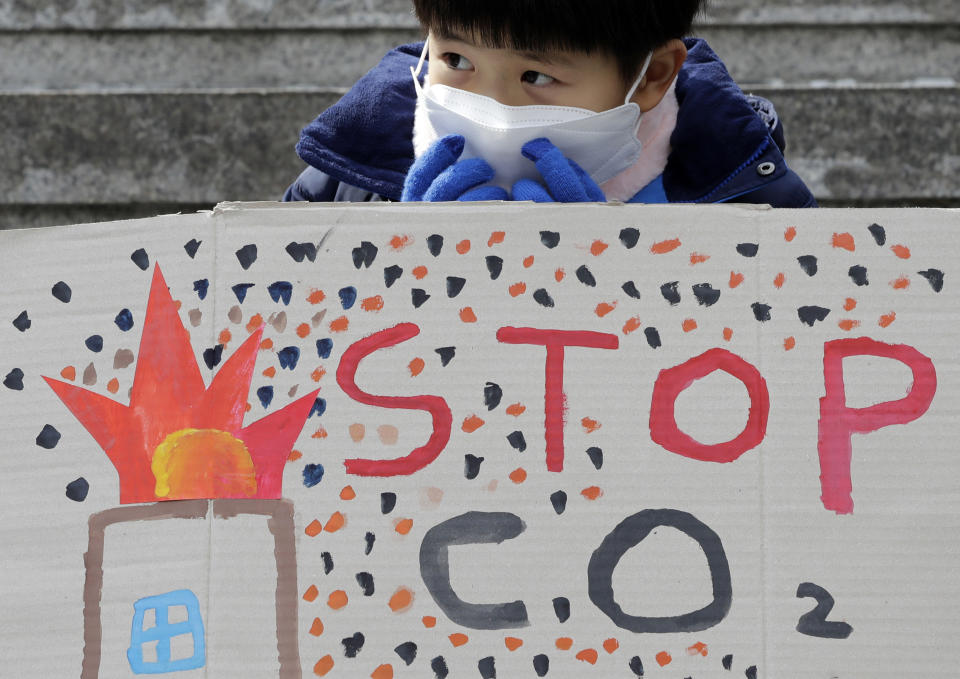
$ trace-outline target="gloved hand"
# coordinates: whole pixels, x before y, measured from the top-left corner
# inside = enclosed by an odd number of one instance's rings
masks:
[[[465,141],[462,135],[448,135],[434,142],[427,151],[414,162],[405,179],[401,200],[405,202],[422,201],[466,201],[509,200],[508,194],[503,188],[492,186],[481,186],[492,179],[495,173],[492,167],[482,158],[459,159],[463,151]]]
[[[530,179],[522,179],[513,184],[513,199],[518,201],[529,200],[537,202],[606,202],[606,198],[601,189],[576,162],[565,157],[561,151],[546,138],[538,138],[525,143],[521,151],[524,156],[534,162],[544,180],[546,187]]]

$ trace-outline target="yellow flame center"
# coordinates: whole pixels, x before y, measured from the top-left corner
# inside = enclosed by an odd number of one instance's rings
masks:
[[[213,429],[192,429],[188,428],[169,434],[155,450],[150,467],[156,479],[155,495],[159,498],[178,499],[228,497],[251,497],[257,493],[257,483],[253,461],[244,443],[227,432]]]

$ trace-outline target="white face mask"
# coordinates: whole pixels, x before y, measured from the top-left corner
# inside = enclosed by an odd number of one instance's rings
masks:
[[[650,55],[621,106],[600,113],[583,108],[545,105],[507,106],[492,98],[439,84],[422,87],[418,77],[427,53],[426,43],[417,68],[411,69],[418,95],[414,129],[414,150],[417,157],[423,154],[435,140],[450,134],[460,134],[466,139],[462,158],[481,157],[495,169],[495,176],[491,183],[509,190],[520,178],[540,179],[534,163],[522,156],[520,148],[531,139],[546,137],[568,157],[574,160],[600,185],[636,163],[642,149],[636,133],[642,114],[638,105],[630,100],[649,67]]]

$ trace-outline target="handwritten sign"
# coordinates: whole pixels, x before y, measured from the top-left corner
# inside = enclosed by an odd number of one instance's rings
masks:
[[[227,204],[212,213],[78,227],[0,233],[1,408],[4,436],[2,512],[4,628],[0,656],[10,676],[131,677],[135,676],[526,677],[859,677],[952,676],[960,621],[960,584],[955,558],[960,532],[960,460],[953,449],[957,434],[957,212],[945,210],[776,211],[753,207],[491,206],[288,206]]]

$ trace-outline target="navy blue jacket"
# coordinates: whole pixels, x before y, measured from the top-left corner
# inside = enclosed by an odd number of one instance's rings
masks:
[[[814,196],[783,159],[783,131],[775,112],[766,100],[745,95],[729,75],[723,63],[702,39],[687,39],[688,57],[677,78],[676,93],[679,104],[677,123],[671,138],[672,151],[661,179],[639,193],[631,202],[686,202],[691,203],[734,202],[767,203],[777,207],[816,207]],[[282,200],[342,201],[399,200],[406,173],[413,161],[412,131],[416,97],[410,70],[420,57],[422,42],[394,48],[337,103],[329,108],[303,130],[296,151],[309,166],[288,189]]]

